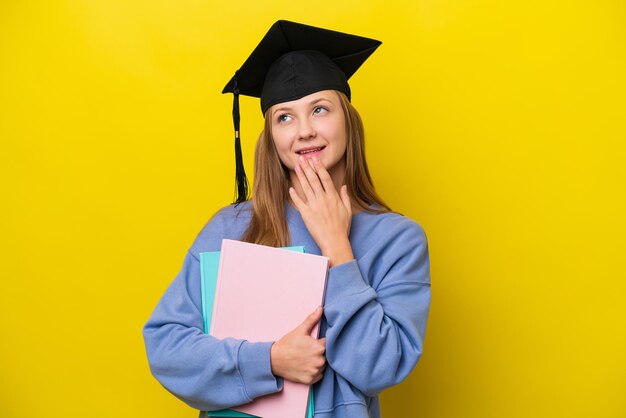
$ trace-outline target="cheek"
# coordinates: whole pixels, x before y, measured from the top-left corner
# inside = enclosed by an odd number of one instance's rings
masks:
[[[340,123],[333,125],[332,131],[329,136],[333,139],[333,141],[340,150],[345,150],[347,142],[345,127],[343,124],[343,121]]]
[[[279,135],[274,134],[274,143],[279,157],[282,163],[289,167],[290,167],[290,161],[288,157],[290,153],[290,142],[285,139]]]

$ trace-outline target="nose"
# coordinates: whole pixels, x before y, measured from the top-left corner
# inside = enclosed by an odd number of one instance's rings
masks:
[[[315,137],[316,133],[316,132],[313,125],[309,119],[307,118],[302,118],[304,119],[300,119],[299,130],[299,138],[305,140],[310,139]]]

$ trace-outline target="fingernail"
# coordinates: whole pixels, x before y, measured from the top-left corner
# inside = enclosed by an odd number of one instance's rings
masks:
[[[318,157],[316,156],[315,156],[312,158],[315,163],[318,163],[319,161]]]
[[[305,158],[303,156],[299,156],[299,160],[302,162],[305,162]]]

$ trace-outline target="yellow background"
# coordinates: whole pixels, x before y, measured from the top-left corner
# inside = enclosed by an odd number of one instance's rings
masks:
[[[129,0],[32,2],[2,0],[0,4],[0,146],[1,245],[0,318],[0,417],[194,417],[194,412],[163,389],[149,373],[140,330],[163,291],[180,268],[186,250],[209,217],[232,198],[234,170],[230,95],[220,95],[221,89],[274,21],[283,18],[381,39],[383,44],[352,80],[353,101],[366,122],[369,161],[377,189],[393,208],[419,221],[428,233],[432,266],[433,298],[424,356],[409,380],[382,395],[385,417],[626,417],[625,185],[626,5],[622,0],[438,1],[233,2]],[[251,173],[254,141],[263,124],[257,99],[242,98],[242,132],[246,165]]]

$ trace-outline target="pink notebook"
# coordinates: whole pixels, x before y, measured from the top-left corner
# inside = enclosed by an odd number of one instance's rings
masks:
[[[329,259],[325,257],[282,249],[224,239],[222,245],[211,327],[211,335],[220,338],[232,337],[255,342],[266,341],[275,341],[296,327],[323,302]],[[232,409],[265,418],[305,418],[310,386],[285,380],[282,392],[258,398],[252,402]],[[318,337],[319,325],[313,331],[312,335]]]

